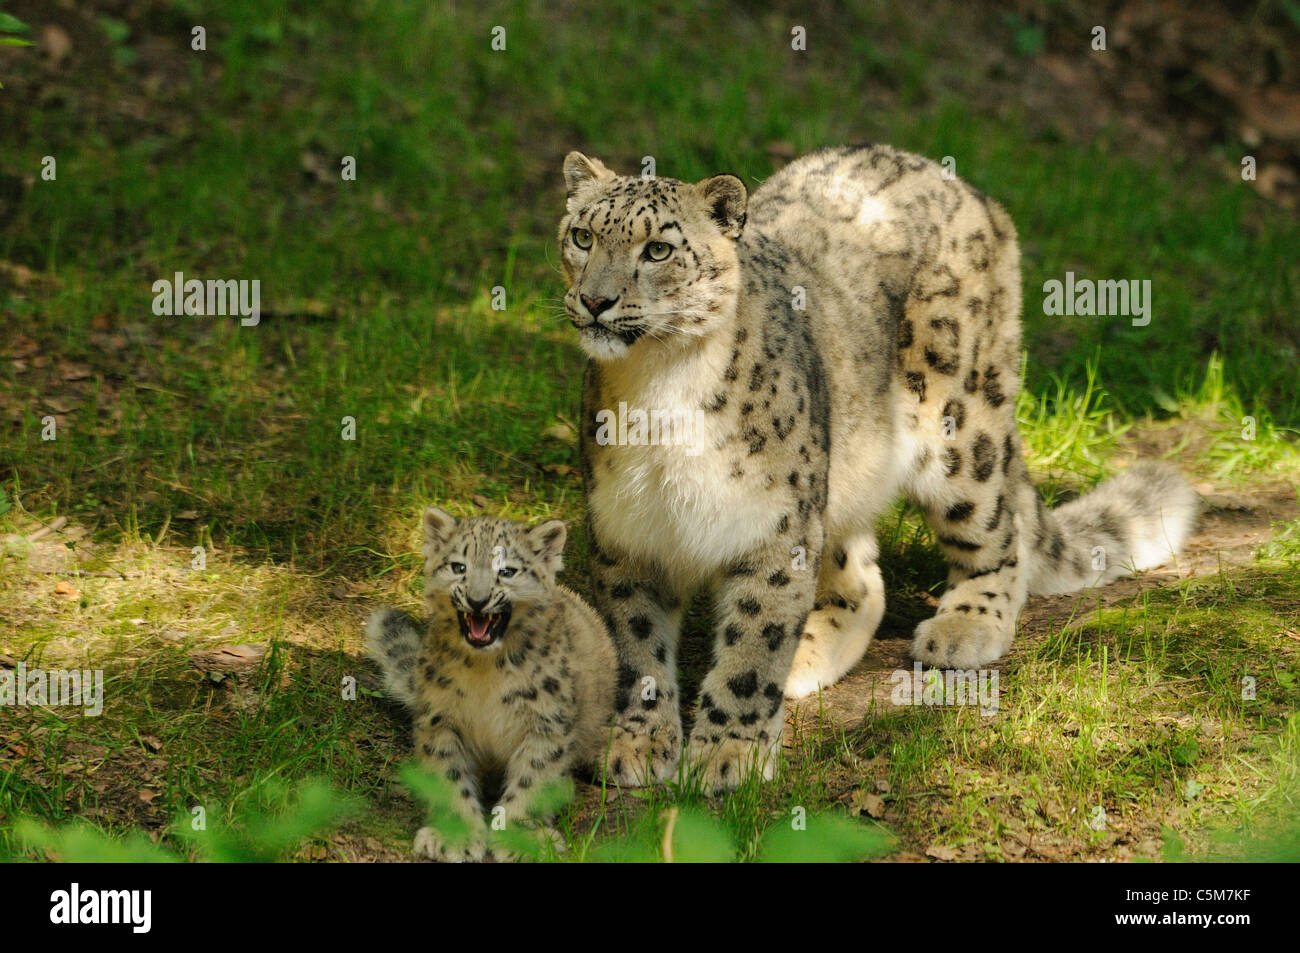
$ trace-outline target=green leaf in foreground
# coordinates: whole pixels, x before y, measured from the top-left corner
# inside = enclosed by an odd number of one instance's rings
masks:
[[[203,859],[215,862],[269,862],[283,859],[306,840],[319,836],[358,811],[359,806],[355,800],[334,790],[331,786],[321,780],[309,780],[300,786],[288,805],[283,810],[251,809],[242,811],[231,826],[194,831],[188,817],[181,815],[172,829],[179,838],[192,844]],[[282,798],[283,791],[277,785],[266,790],[267,797]]]
[[[893,848],[894,838],[882,828],[865,825],[837,812],[808,816],[803,829],[797,829],[789,820],[776,824],[765,833],[760,844],[758,856],[759,862],[778,863],[829,863],[861,861],[883,856]]]
[[[8,13],[0,12],[0,32],[26,32],[30,30],[29,25]]]
[[[145,834],[134,834],[126,838],[116,839],[83,822],[77,822],[58,828],[51,828],[29,818],[21,818],[15,828],[25,853],[38,855],[55,862],[86,863],[149,863],[176,862],[182,859],[177,855],[153,844]]]

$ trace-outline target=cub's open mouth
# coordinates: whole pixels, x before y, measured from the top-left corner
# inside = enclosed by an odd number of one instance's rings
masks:
[[[508,605],[500,613],[490,614],[469,613],[458,611],[457,615],[462,635],[470,645],[479,648],[490,646],[502,636],[508,624],[511,612]]]

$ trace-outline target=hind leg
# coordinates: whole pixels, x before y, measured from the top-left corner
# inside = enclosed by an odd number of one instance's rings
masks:
[[[861,659],[876,632],[884,613],[884,585],[877,562],[878,548],[874,535],[864,534],[828,548],[822,564],[814,610],[806,622],[785,687],[785,696],[794,699],[805,697],[838,681]]]
[[[908,423],[922,455],[910,477],[911,495],[921,506],[950,563],[948,586],[935,616],[918,626],[912,652],[918,660],[943,667],[978,668],[1000,657],[1011,645],[1016,617],[1025,597],[1027,568],[1022,532],[1034,533],[1033,511],[1025,508],[1014,407],[1019,388],[1021,281],[1014,227],[1002,208],[978,194],[957,186],[949,197],[957,203],[945,222],[933,229],[908,299],[899,354],[905,388],[916,396],[916,414]]]
[[[948,585],[934,617],[918,625],[912,647],[913,658],[943,668],[977,669],[1003,656],[1012,643],[1017,615],[1025,600],[1028,564],[1020,512],[1027,498],[1015,462],[1017,439],[1013,429],[1002,432],[1000,440],[978,428],[964,441],[953,441],[931,460],[929,478],[918,481],[923,489],[915,495],[950,564]],[[1003,425],[1014,428],[1013,419]]]

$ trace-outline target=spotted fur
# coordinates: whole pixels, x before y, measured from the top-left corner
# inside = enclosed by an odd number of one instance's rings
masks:
[[[565,537],[564,524],[555,520],[531,529],[502,519],[477,518],[460,521],[434,507],[423,516],[427,619],[388,609],[376,610],[367,623],[367,650],[380,667],[388,694],[412,710],[416,758],[457,786],[459,811],[470,825],[473,836],[465,846],[445,844],[432,828],[422,828],[415,840],[416,853],[439,860],[471,860],[483,857],[485,836],[484,804],[496,804],[507,823],[526,821],[531,795],[575,767],[598,762],[608,737],[615,681],[616,655],[603,621],[583,600],[556,581]],[[491,644],[475,644],[465,620],[467,614],[508,616]]]
[[[836,681],[863,656],[885,610],[874,523],[900,493],[920,505],[950,564],[949,584],[934,617],[918,625],[911,651],[922,662],[961,669],[987,665],[1006,653],[1026,592],[1074,589],[1159,563],[1178,550],[1194,518],[1195,496],[1176,471],[1145,463],[1059,511],[1047,511],[1029,480],[1014,417],[1021,343],[1019,253],[1014,226],[999,205],[924,159],[882,145],[823,150],[788,165],[750,197],[738,177],[720,174],[699,183],[617,176],[600,162],[572,152],[566,159],[567,212],[558,227],[568,312],[586,352],[582,438],[596,605],[608,624],[621,658],[613,757],[623,784],[672,777],[683,751],[675,667],[682,604],[699,585],[715,590],[715,665],[705,678],[686,752],[713,788],[730,787],[749,769],[770,775],[782,728],[783,696],[801,697]],[[693,446],[603,444],[595,415],[619,407],[703,413]],[[647,677],[659,687],[652,700],[637,691]]]

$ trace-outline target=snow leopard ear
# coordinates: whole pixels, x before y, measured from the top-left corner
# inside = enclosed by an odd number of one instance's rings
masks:
[[[529,530],[527,536],[528,542],[533,552],[542,559],[555,573],[562,569],[562,555],[566,537],[566,526],[561,520],[551,520]]]
[[[563,165],[563,171],[569,200],[584,186],[594,182],[615,178],[615,174],[599,160],[590,158],[579,152],[573,151],[566,155]]]
[[[697,183],[695,189],[709,216],[725,235],[734,239],[739,238],[745,222],[748,196],[746,187],[738,177],[728,174],[719,174]]]
[[[436,507],[430,507],[424,512],[423,521],[426,554],[432,555],[431,550],[444,545],[451,537],[457,526],[457,519],[450,514]]]

